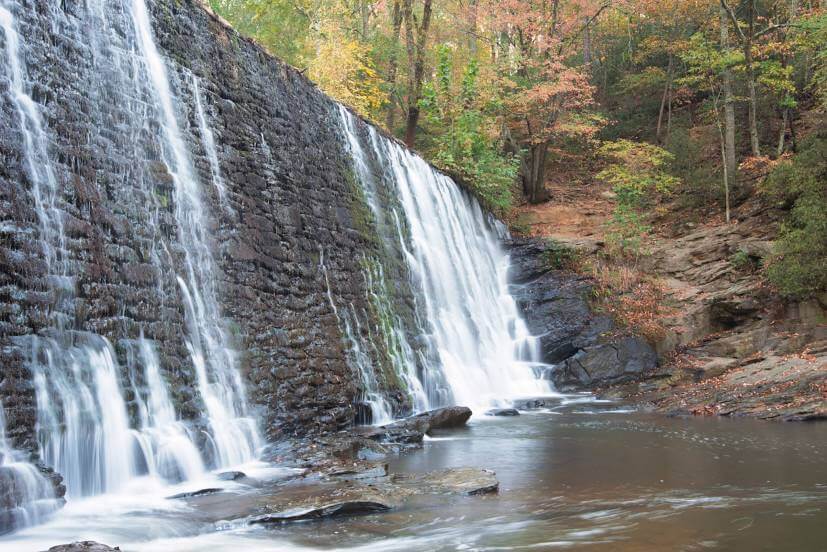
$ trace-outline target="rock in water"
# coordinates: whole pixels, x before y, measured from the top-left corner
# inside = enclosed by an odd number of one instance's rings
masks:
[[[223,481],[234,481],[245,478],[247,477],[245,473],[240,471],[228,471],[217,474],[217,479]]]
[[[428,411],[414,416],[414,418],[425,418],[428,422],[428,428],[425,432],[436,429],[444,429],[460,427],[466,424],[472,413],[471,408],[460,406],[451,406]]]
[[[518,410],[513,408],[500,408],[488,410],[485,414],[488,416],[519,416],[520,414]]]
[[[466,467],[434,471],[420,476],[416,476],[410,479],[411,483],[416,484],[424,492],[459,494],[466,495],[480,495],[498,492],[499,483],[493,470]]]
[[[222,491],[224,489],[216,488],[207,488],[189,492],[184,492],[173,495],[166,497],[168,499],[179,499],[195,497],[217,493]]]
[[[435,429],[449,429],[463,426],[472,415],[472,411],[468,407],[455,406],[441,408],[421,413],[413,416],[384,426],[361,429],[361,435],[370,439],[383,443],[416,444],[422,442],[424,435]]]
[[[104,552],[119,551],[120,547],[112,547],[93,541],[80,541],[72,543],[54,546],[48,549],[48,552]]]
[[[322,506],[266,514],[254,517],[249,520],[249,524],[286,523],[317,520],[344,516],[363,515],[387,511],[392,508],[388,505],[373,501],[343,501]]]

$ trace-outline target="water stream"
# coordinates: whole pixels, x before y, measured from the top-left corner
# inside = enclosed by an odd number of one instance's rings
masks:
[[[54,521],[0,540],[4,550],[42,550],[48,545],[80,538],[93,538],[133,551],[247,550],[254,552],[326,550],[433,552],[455,550],[495,551],[510,550],[820,550],[827,538],[827,481],[823,467],[827,451],[827,426],[724,419],[675,419],[635,412],[622,405],[596,401],[583,395],[563,397],[544,411],[529,411],[516,418],[474,417],[466,429],[444,431],[426,441],[423,449],[391,460],[392,473],[416,473],[449,467],[476,466],[494,469],[500,484],[499,494],[483,496],[423,496],[409,501],[398,510],[374,515],[266,528],[229,522],[227,515],[240,505],[266,504],[266,495],[296,492],[296,483],[269,487],[262,482],[278,480],[286,471],[250,471],[256,481],[225,483],[224,497],[189,505],[160,498],[163,491],[144,489],[128,503],[114,496],[68,505]]]
[[[6,435],[6,420],[2,403],[0,403],[0,525],[12,529],[25,527],[39,523],[62,505],[62,501],[55,499],[52,485],[35,465],[31,463],[25,454],[13,448]]]

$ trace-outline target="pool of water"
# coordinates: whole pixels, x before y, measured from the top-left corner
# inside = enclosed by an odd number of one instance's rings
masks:
[[[90,538],[129,550],[195,551],[200,550],[299,550],[432,551],[557,550],[827,550],[827,424],[789,424],[737,419],[676,419],[633,411],[616,404],[596,402],[585,397],[568,397],[554,407],[509,418],[474,417],[465,429],[446,431],[426,441],[423,449],[390,460],[392,472],[425,472],[446,467],[473,466],[494,469],[500,482],[499,494],[473,497],[419,496],[390,513],[273,528],[249,527],[220,520],[220,510],[200,511],[185,503],[163,499],[171,489],[141,489],[116,497],[99,497],[69,505],[50,522],[0,540],[0,550],[41,550],[58,543]],[[229,484],[226,501],[249,500],[256,493],[239,484]],[[249,465],[248,470],[258,478],[279,477],[285,470]]]

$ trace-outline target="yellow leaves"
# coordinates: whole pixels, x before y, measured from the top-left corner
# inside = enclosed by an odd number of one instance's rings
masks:
[[[345,34],[338,29],[333,22],[329,22],[320,34],[316,47],[316,55],[311,59],[308,69],[309,77],[327,93],[336,99],[351,106],[364,116],[374,116],[382,106],[385,97],[381,88],[382,79],[378,73],[370,56],[370,50],[368,46]]]

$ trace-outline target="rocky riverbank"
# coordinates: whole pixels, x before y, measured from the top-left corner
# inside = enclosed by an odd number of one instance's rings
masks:
[[[543,335],[544,354],[558,367],[551,377],[560,389],[588,389],[613,398],[627,399],[647,408],[671,414],[745,416],[785,420],[809,420],[827,418],[827,297],[801,302],[785,300],[765,282],[760,266],[770,253],[782,214],[757,196],[746,199],[734,212],[734,222],[728,225],[712,216],[705,222],[694,222],[705,214],[668,211],[656,224],[656,235],[633,267],[612,263],[606,250],[605,230],[611,207],[610,195],[588,191],[588,198],[557,193],[558,201],[528,209],[531,239],[518,240],[513,247],[518,284],[523,286],[525,316]],[[646,341],[637,336],[649,329],[630,323],[623,325],[608,313],[627,296],[639,303],[657,303],[639,316],[657,329]],[[648,298],[636,289],[618,291],[603,287],[599,302],[594,291],[604,284],[594,278],[599,264],[603,274],[614,271],[633,281],[630,287],[652,286],[658,297]],[[555,263],[559,265],[561,248],[571,252],[573,271],[551,270]],[[570,206],[583,203],[578,211]]]

